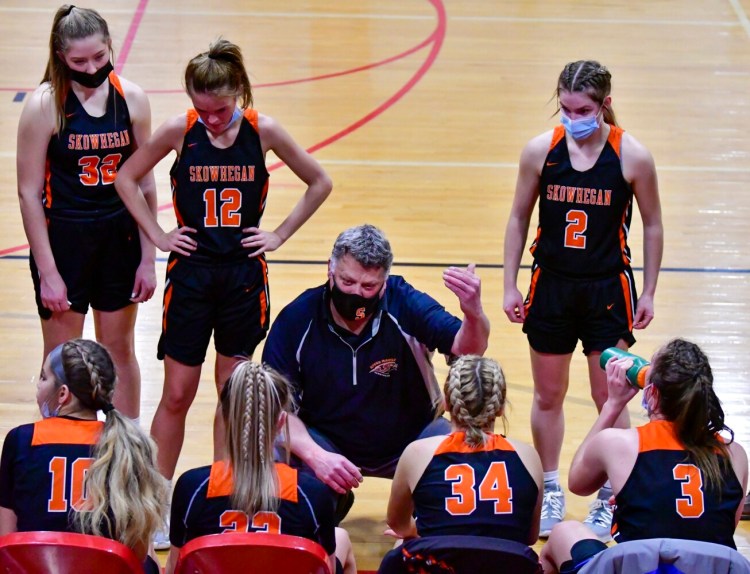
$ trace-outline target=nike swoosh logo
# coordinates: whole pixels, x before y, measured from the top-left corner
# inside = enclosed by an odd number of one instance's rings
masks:
[[[611,310],[614,306],[614,303],[610,304],[607,305],[607,310]]]
[[[549,166],[547,167],[558,165],[559,162],[546,162],[546,166]]]
[[[196,143],[189,143],[187,147],[190,148],[191,148],[197,145],[197,141]]]
[[[75,115],[75,111],[74,113],[70,113],[66,114],[65,115],[66,118],[70,118],[74,116]]]

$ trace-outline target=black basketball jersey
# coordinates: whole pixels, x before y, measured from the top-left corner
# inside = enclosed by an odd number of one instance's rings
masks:
[[[592,278],[615,275],[630,265],[630,252],[627,242],[632,213],[633,189],[623,177],[620,154],[623,130],[611,124],[609,136],[599,157],[591,169],[581,172],[572,167],[564,127],[560,125],[553,132],[551,145],[542,170],[539,186],[539,220],[536,237],[530,248],[535,260],[542,268],[570,277]]]
[[[171,507],[170,540],[172,545],[178,547],[199,536],[229,532],[264,532],[294,535],[310,539],[320,544],[329,555],[335,553],[334,516],[335,500],[332,491],[315,477],[281,463],[276,463],[279,491],[279,505],[276,512],[257,512],[251,518],[244,512],[232,509],[230,498],[233,486],[230,466],[226,462],[218,461],[211,465],[190,470],[181,475],[176,484]]]
[[[117,75],[113,71],[109,76],[109,91],[105,113],[100,117],[94,117],[88,114],[73,91],[69,90],[65,103],[65,127],[60,133],[52,136],[47,149],[47,168],[43,198],[45,210],[48,215],[61,214],[88,217],[103,215],[125,208],[113,185],[119,168],[134,152],[131,120],[123,90]]]
[[[178,224],[196,229],[197,250],[191,254],[190,259],[195,261],[238,260],[248,255],[241,245],[243,228],[259,226],[265,206],[269,180],[258,129],[258,112],[248,108],[240,121],[240,128],[234,143],[226,149],[217,148],[210,141],[205,125],[198,120],[199,116],[195,110],[188,110],[186,131],[182,148],[171,169],[172,195]]]
[[[51,417],[38,422],[17,427],[11,430],[6,437],[0,463],[0,506],[13,510],[17,514],[17,531],[72,531],[71,510],[80,509],[85,502],[84,478],[93,461],[91,451],[103,428],[102,422],[59,417]]]
[[[417,530],[420,536],[439,535],[477,535],[513,540],[526,544],[531,529],[532,515],[538,499],[538,486],[510,443],[502,435],[492,435],[483,446],[473,448],[464,443],[464,432],[454,432],[440,444],[417,484],[412,495],[414,503]]]
[[[702,473],[678,439],[672,423],[665,421],[654,421],[637,428],[639,439],[639,451],[635,465],[623,488],[617,495],[612,530],[614,539],[618,542],[633,540],[664,537],[712,542],[734,548],[735,513],[745,495],[730,463],[722,475],[722,486],[719,492],[707,489]]]

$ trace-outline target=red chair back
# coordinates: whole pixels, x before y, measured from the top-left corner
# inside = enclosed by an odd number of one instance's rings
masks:
[[[238,572],[260,574],[330,574],[326,552],[320,545],[308,539],[291,535],[259,533],[225,533],[199,537],[190,541],[181,548],[174,574],[225,574]]]
[[[99,572],[109,574],[130,574],[143,572],[143,566],[132,550],[119,542],[98,536],[64,532],[17,532],[0,537],[0,571],[4,574],[79,574]]]

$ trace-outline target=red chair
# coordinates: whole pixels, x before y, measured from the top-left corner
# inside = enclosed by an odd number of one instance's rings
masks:
[[[143,566],[132,550],[117,541],[97,536],[63,532],[45,532],[20,532],[8,534],[0,537],[0,571],[4,574],[80,574],[98,572],[109,574],[124,574],[143,573]]]
[[[331,574],[326,553],[320,545],[306,538],[281,534],[253,533],[226,533],[197,537],[181,547],[174,574],[227,574],[231,573],[274,574]]]

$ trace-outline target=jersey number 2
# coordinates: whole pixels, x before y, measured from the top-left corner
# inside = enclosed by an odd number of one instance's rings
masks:
[[[684,498],[676,498],[676,512],[683,518],[698,518],[704,513],[704,501],[702,475],[700,469],[696,466],[692,464],[677,464],[673,469],[673,475],[674,479],[681,482],[681,492]]]
[[[452,492],[454,496],[446,497],[445,502],[446,511],[452,515],[468,515],[474,512],[477,506],[477,493],[479,501],[494,501],[494,514],[509,514],[513,512],[512,489],[509,484],[506,462],[494,461],[489,467],[479,486],[478,494],[475,490],[475,475],[474,468],[467,464],[453,464],[445,469],[444,476],[446,481],[452,482]]]
[[[239,227],[241,223],[241,218],[240,213],[242,198],[240,190],[233,188],[225,188],[217,195],[217,190],[214,188],[209,188],[204,191],[203,197],[205,206],[204,227]]]
[[[585,211],[577,210],[569,210],[566,215],[566,219],[567,225],[565,229],[565,238],[564,245],[569,248],[582,249],[586,249],[586,239],[585,232],[587,228],[587,220],[588,216]]]
[[[49,470],[52,476],[50,497],[48,501],[48,512],[67,512],[69,503],[74,510],[80,510],[86,501],[86,495],[84,482],[86,474],[95,459],[88,457],[82,457],[75,459],[69,466],[67,457],[56,456],[51,459],[49,465]],[[71,475],[69,496],[66,496],[65,488],[68,469]]]

